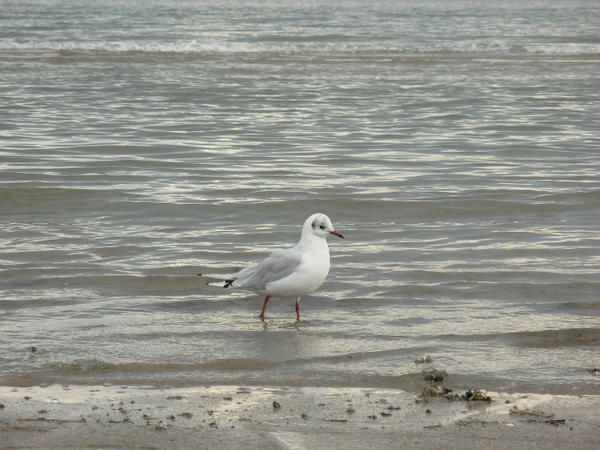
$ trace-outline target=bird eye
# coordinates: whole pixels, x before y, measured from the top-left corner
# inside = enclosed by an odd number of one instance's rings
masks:
[[[322,230],[326,229],[325,228],[325,226],[321,225],[319,228]]]

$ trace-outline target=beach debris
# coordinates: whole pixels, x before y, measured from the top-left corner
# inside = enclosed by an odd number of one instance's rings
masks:
[[[32,347],[27,347],[26,352],[26,358],[30,360],[37,360],[39,356],[38,350],[36,346],[30,346]]]
[[[420,396],[416,398],[416,402],[426,401],[428,398],[441,397],[451,400],[453,400],[457,398],[456,394],[451,394],[453,389],[445,388],[442,384],[446,379],[448,375],[446,371],[432,368],[421,371],[421,375],[423,376],[423,380],[427,385],[424,387]]]
[[[392,411],[393,410],[400,410],[401,408],[402,407],[398,406],[391,405],[387,407],[387,409]]]
[[[214,428],[218,428],[217,424],[216,422],[212,422],[208,424],[210,427]]]
[[[600,376],[600,368],[593,368],[586,370],[593,376]]]
[[[509,413],[522,416],[529,416],[537,418],[548,419],[552,419],[554,416],[554,414],[545,414],[542,410],[536,409],[533,410],[529,409],[521,409],[516,405],[509,410]]]
[[[276,401],[273,401],[272,404],[273,408],[276,409],[280,409],[281,407],[280,403]]]
[[[352,405],[349,405],[349,406],[346,411],[347,414],[354,414],[356,412]]]
[[[417,357],[414,362],[416,363],[414,364],[421,364],[430,363],[434,360],[433,359],[430,355],[422,355],[424,356]]]
[[[186,398],[180,395],[173,395],[175,396],[170,396],[165,399],[170,400],[180,400],[184,398]]]
[[[380,415],[383,417],[389,417],[393,414],[386,412],[380,412]]]
[[[229,396],[228,396],[221,397],[224,399],[222,400],[231,401],[233,400],[232,397]]]
[[[155,428],[156,431],[166,431],[167,428],[166,427],[162,422],[157,423],[154,428]]]
[[[36,412],[39,414],[47,414],[48,412],[49,411],[45,409],[41,409]]]
[[[418,403],[437,397],[449,400],[464,400],[470,402],[477,401],[488,402],[492,401],[491,397],[483,390],[477,389],[469,389],[461,395],[454,393],[453,390],[443,385],[449,374],[444,370],[432,369],[422,370],[421,373],[426,384],[421,393],[415,400]]]
[[[188,412],[184,412],[176,415],[184,418],[191,419],[193,417],[193,413]]]
[[[425,412],[426,414],[430,414],[433,412],[429,409],[426,409]]]
[[[442,384],[446,379],[448,375],[445,370],[432,369],[428,369],[421,372],[423,379],[427,385],[423,389],[422,394],[415,400],[418,402],[424,401],[430,398],[439,397],[445,398],[449,400],[454,400],[458,398],[457,394],[452,394],[452,389],[446,388]]]
[[[24,396],[24,400],[28,401],[29,400],[32,398],[29,396]]]
[[[547,414],[543,410],[537,409],[520,409],[515,405],[509,410],[510,414],[513,414],[528,417],[528,422],[533,422],[544,423],[556,426],[558,426],[562,424],[566,424],[566,419],[555,419],[553,413]]]
[[[490,396],[484,391],[479,389],[475,389],[475,390],[470,389],[463,394],[462,393],[461,398],[467,401],[476,401],[491,402],[492,400]]]
[[[432,368],[433,369],[428,369],[421,371],[424,381],[430,384],[440,384],[447,378],[448,374],[445,370],[440,370]]]
[[[175,416],[171,414],[172,415],[169,415],[165,418],[168,420],[174,421],[175,420]]]
[[[439,397],[445,398],[449,400],[454,400],[458,398],[458,394],[452,394],[452,389],[447,388],[440,386],[429,386],[424,388],[421,394],[418,398],[419,402],[420,401],[426,400],[430,398]]]
[[[76,420],[64,419],[47,419],[43,417],[40,417],[36,418],[18,418],[15,420],[20,421],[28,422],[39,421],[43,421],[57,423],[78,423],[87,422],[87,420],[83,417],[79,417],[81,418]],[[120,423],[116,421],[115,421],[115,423]]]
[[[301,418],[305,420],[308,420],[309,417],[308,416],[306,413],[302,413],[304,414],[301,414]]]
[[[515,405],[509,410],[510,414],[524,416],[528,417],[528,422],[538,422],[558,426],[562,424],[566,424],[566,419],[555,419],[553,413],[547,414],[543,410],[537,409],[521,409]]]
[[[369,415],[367,416],[369,419],[376,420],[377,420],[377,416],[375,415]]]
[[[0,410],[5,409],[5,405],[4,404],[0,404]]]

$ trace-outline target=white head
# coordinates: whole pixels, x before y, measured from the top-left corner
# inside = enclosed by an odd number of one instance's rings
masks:
[[[335,230],[333,226],[331,221],[327,215],[321,213],[317,213],[310,216],[305,222],[303,226],[303,235],[315,235],[321,238],[326,238],[330,234],[341,238],[345,238],[339,231]]]

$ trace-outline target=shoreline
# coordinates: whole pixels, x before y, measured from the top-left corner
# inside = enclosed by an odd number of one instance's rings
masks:
[[[425,449],[478,446],[483,442],[491,449],[526,448],[597,448],[597,439],[600,432],[600,395],[563,395],[489,392],[492,402],[472,402],[439,398],[419,399],[412,393],[401,390],[359,388],[222,386],[167,388],[120,386],[51,385],[26,387],[0,386],[0,448],[97,447],[124,448],[258,448],[289,449],[312,448],[403,448]]]

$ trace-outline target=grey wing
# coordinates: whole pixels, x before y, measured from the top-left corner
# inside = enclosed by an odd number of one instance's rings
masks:
[[[247,276],[246,280],[239,276],[239,282],[235,284],[240,287],[245,287],[261,291],[265,290],[267,284],[281,279],[286,277],[295,271],[301,263],[302,259],[302,255],[295,249],[288,249],[274,252],[257,266],[251,268],[245,269],[238,274]],[[242,273],[248,270],[247,274]]]
[[[233,278],[235,280],[248,278],[252,276],[259,266],[260,265],[255,265],[248,267],[241,270],[232,276],[232,280]]]

